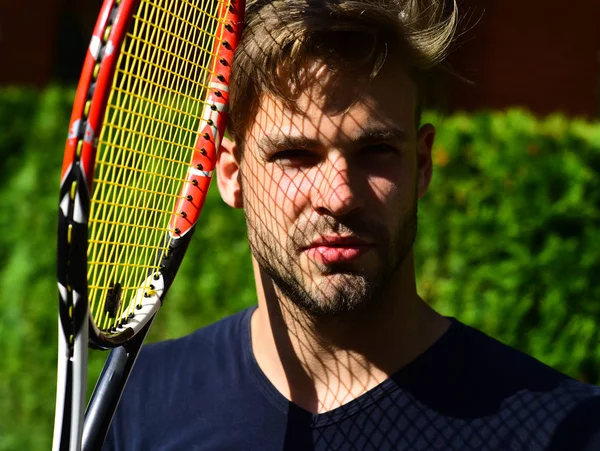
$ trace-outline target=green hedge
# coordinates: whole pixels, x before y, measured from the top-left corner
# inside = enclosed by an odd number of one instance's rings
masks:
[[[435,154],[434,182],[420,205],[417,268],[420,293],[444,314],[451,315],[525,351],[575,377],[600,383],[600,349],[595,325],[599,315],[600,288],[594,283],[600,274],[600,126],[556,116],[541,121],[521,111],[449,117],[427,116],[439,129]],[[3,162],[0,172],[0,300],[0,343],[4,352],[0,369],[0,451],[17,449],[42,450],[50,448],[54,410],[57,322],[57,297],[54,270],[58,180],[73,91],[54,87],[41,93],[7,88],[0,90],[0,156]],[[256,302],[242,212],[226,208],[213,189],[190,252],[151,333],[151,341],[179,336]],[[90,385],[94,382],[107,354],[94,352],[90,364]]]
[[[441,124],[434,156],[436,163],[434,181],[420,209],[421,225],[417,248],[419,280],[422,294],[442,312],[453,315],[577,378],[596,383],[600,382],[600,330],[597,326],[600,315],[600,190],[600,124],[591,124],[558,116],[538,120],[520,110],[506,113],[486,113],[473,116],[458,115],[444,119],[433,115],[427,119]]]

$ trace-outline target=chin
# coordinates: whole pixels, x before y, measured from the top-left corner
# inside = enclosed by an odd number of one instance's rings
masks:
[[[368,282],[363,276],[359,276],[352,274],[337,274],[325,276],[323,280],[318,283],[313,283],[312,286],[304,291],[303,295],[291,297],[290,298],[302,311],[314,317],[328,317],[339,316],[366,308],[372,303],[374,298],[373,288],[373,284]]]

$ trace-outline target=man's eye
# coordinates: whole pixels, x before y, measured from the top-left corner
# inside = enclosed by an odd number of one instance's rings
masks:
[[[283,165],[300,166],[304,166],[316,164],[318,160],[318,156],[312,152],[302,149],[287,149],[285,150],[276,152],[268,158],[268,162],[278,163]]]

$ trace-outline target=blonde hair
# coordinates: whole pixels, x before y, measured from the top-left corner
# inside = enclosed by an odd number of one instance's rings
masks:
[[[294,96],[289,86],[303,87],[312,80],[303,76],[312,61],[321,61],[329,68],[343,73],[362,74],[368,81],[375,77],[388,57],[398,58],[418,86],[421,78],[438,67],[445,57],[453,40],[457,23],[457,9],[455,0],[450,3],[441,0],[249,0],[246,9],[245,28],[233,62],[230,86],[230,133],[241,144],[245,133],[256,116],[263,95],[270,94],[289,100]]]

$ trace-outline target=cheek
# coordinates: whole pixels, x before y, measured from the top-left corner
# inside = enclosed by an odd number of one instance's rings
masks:
[[[308,201],[307,195],[310,185],[310,178],[300,173],[289,173],[279,170],[275,165],[264,166],[257,163],[247,167],[245,174],[245,187],[246,209],[252,211],[255,223],[262,224],[263,233],[269,233],[280,240],[287,235],[304,210]]]
[[[286,172],[275,169],[272,175],[272,183],[273,203],[272,207],[276,214],[278,224],[288,229],[294,224],[306,209],[309,199],[308,194],[310,191],[311,182],[308,176],[299,171],[295,172]]]
[[[396,227],[398,223],[404,221],[407,215],[411,214],[416,200],[416,176],[415,171],[407,171],[397,166],[397,171],[391,175],[391,173],[376,175],[372,175],[368,177],[369,191],[371,199],[366,199],[366,203],[372,214],[380,218],[392,229]]]
[[[386,197],[396,194],[411,193],[415,191],[417,175],[416,161],[409,155],[404,155],[400,157],[387,160],[375,161],[362,167],[363,176],[368,180],[372,192],[379,196]]]

